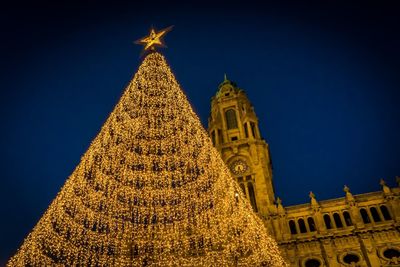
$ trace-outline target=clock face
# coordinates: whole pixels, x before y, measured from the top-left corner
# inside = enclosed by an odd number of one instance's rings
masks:
[[[246,172],[248,168],[247,164],[242,160],[236,160],[231,164],[230,168],[232,172],[233,173],[237,175],[242,174]]]

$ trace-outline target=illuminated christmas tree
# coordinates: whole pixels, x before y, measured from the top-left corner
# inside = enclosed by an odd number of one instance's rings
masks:
[[[14,256],[9,261],[8,266],[52,266],[56,265],[77,266],[285,266],[275,241],[268,235],[262,222],[256,215],[219,155],[186,98],[163,56],[154,50],[154,45],[162,45],[161,38],[168,30],[157,33],[153,29],[150,37],[142,39],[148,53],[114,109],[76,168],[47,210]]]

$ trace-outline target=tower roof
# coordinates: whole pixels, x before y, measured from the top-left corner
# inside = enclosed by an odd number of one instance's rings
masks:
[[[218,86],[218,90],[216,94],[216,97],[218,97],[222,96],[227,93],[232,91],[236,93],[242,90],[242,89],[239,88],[236,83],[228,79],[227,78],[226,74],[224,74],[224,81]]]

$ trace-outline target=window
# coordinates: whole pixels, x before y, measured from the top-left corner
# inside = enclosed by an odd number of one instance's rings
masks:
[[[246,195],[245,188],[244,184],[242,183],[240,183],[240,186],[244,194],[245,195]]]
[[[244,125],[245,137],[248,138],[249,137],[248,134],[248,128],[247,123],[244,123]]]
[[[356,263],[360,261],[360,259],[358,255],[352,254],[347,254],[343,257],[343,261],[348,264]]]
[[[319,260],[315,259],[307,259],[304,266],[307,267],[319,267],[321,266],[321,262]]]
[[[215,130],[214,132],[214,129],[211,133],[212,142],[215,147],[216,141]]]
[[[230,109],[225,112],[225,116],[227,125],[227,129],[236,129],[237,127],[237,121],[235,111],[234,109]]]
[[[218,129],[218,140],[219,144],[223,144],[224,142],[222,131],[221,129]]]
[[[330,216],[327,214],[326,214],[323,216],[325,224],[327,229],[332,229],[332,224]]]
[[[343,228],[343,225],[339,214],[338,213],[334,213],[333,215],[335,223],[337,228]]]
[[[291,221],[290,219],[289,224],[290,231],[292,235],[297,234],[297,231],[295,223],[292,219]]]
[[[400,256],[400,254],[399,250],[397,250],[392,248],[388,248],[390,249],[386,249],[383,253],[383,256],[386,258],[390,259],[395,258],[399,258]]]
[[[251,129],[253,137],[256,138],[256,134],[255,123],[254,122],[250,122]]]
[[[353,225],[352,222],[349,212],[345,211],[344,210],[343,215],[344,219],[346,224],[346,226],[351,226]]]
[[[310,231],[312,232],[316,231],[316,228],[314,220],[312,217],[308,217],[307,221],[309,226]]]
[[[232,138],[231,136],[231,141],[235,141],[239,139],[238,138],[237,136],[233,136]]]
[[[370,210],[372,217],[375,222],[380,222],[381,220],[381,219],[376,208],[375,207],[371,207]]]
[[[360,209],[360,213],[363,221],[365,224],[371,223],[371,221],[367,212],[365,209]]]
[[[298,222],[299,228],[301,233],[306,233],[307,231],[304,220],[303,219],[299,219]]]
[[[380,209],[385,220],[390,220],[392,219],[388,209],[385,205],[380,206]]]
[[[257,212],[258,211],[256,203],[256,201],[254,189],[252,183],[248,183],[248,191],[251,204],[253,208],[253,210]]]

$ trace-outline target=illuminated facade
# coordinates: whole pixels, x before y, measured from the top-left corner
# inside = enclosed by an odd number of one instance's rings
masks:
[[[344,197],[320,201],[310,191],[310,202],[304,204],[284,207],[280,199],[274,197],[271,162],[268,145],[261,137],[258,126],[258,119],[251,104],[244,91],[226,78],[219,86],[217,94],[212,98],[208,129],[212,141],[241,187],[254,209],[264,221],[266,228],[276,239],[282,252],[290,266],[310,267],[327,266],[331,267],[342,266],[400,266],[400,178],[397,177],[398,188],[390,188],[381,180],[382,191],[353,195],[348,187],[344,186]]]

